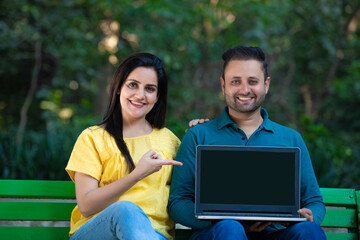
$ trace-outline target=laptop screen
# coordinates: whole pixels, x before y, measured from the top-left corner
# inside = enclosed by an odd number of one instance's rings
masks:
[[[196,192],[197,210],[206,211],[223,211],[278,212],[296,212],[299,208],[299,148],[261,147],[218,146],[217,146],[197,146]]]

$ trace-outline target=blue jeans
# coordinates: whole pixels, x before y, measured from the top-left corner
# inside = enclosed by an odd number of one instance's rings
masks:
[[[244,228],[243,227],[238,221],[230,220],[224,220],[218,222],[209,228],[195,232],[194,236],[191,237],[192,240],[194,239],[199,240],[247,240],[247,239]],[[193,237],[197,235],[197,237]]]
[[[118,239],[127,240],[140,240],[144,239],[148,240],[168,240],[165,236],[158,231],[154,230],[149,219],[142,209],[134,203],[127,201],[120,201],[111,205],[105,209],[96,216],[88,221],[83,225],[71,236],[70,240],[100,240],[114,240]]]
[[[197,234],[196,240],[262,240],[326,240],[325,234],[321,228],[316,224],[312,222],[303,222],[295,224],[287,228],[280,230],[269,231],[266,229],[259,233],[245,233],[243,226],[239,222],[232,220],[224,220],[217,223],[208,229],[202,230]]]

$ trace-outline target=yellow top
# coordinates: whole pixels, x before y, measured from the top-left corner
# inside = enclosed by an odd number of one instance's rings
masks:
[[[109,184],[127,175],[128,173],[125,159],[118,148],[114,138],[105,130],[97,126],[93,126],[84,130],[77,139],[67,165],[66,170],[73,181],[75,172],[80,172],[91,176],[99,181],[99,187]],[[150,219],[154,229],[164,234],[167,238],[172,239],[174,231],[174,222],[170,219],[167,208],[172,170],[172,165],[164,165],[160,171],[154,173],[138,182],[120,197],[118,201],[126,200],[134,203],[141,207]],[[163,159],[175,159],[176,153],[181,141],[167,128],[155,129],[149,134],[142,136],[130,138],[124,138],[135,165],[148,150],[153,150],[162,156]],[[96,214],[88,218],[82,216],[77,205],[73,211],[71,217],[71,225],[70,236],[92,217],[96,216]]]

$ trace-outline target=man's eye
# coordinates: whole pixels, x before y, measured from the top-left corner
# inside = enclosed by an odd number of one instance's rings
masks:
[[[259,82],[255,80],[251,80],[249,83],[252,85],[255,85]]]
[[[238,80],[234,80],[233,79],[232,84],[239,84],[241,82]]]

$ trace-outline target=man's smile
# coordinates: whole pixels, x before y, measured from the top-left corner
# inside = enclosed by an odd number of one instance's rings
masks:
[[[246,102],[247,103],[251,101],[253,101],[251,100],[255,97],[248,97],[240,96],[236,96],[236,99],[241,102]]]

